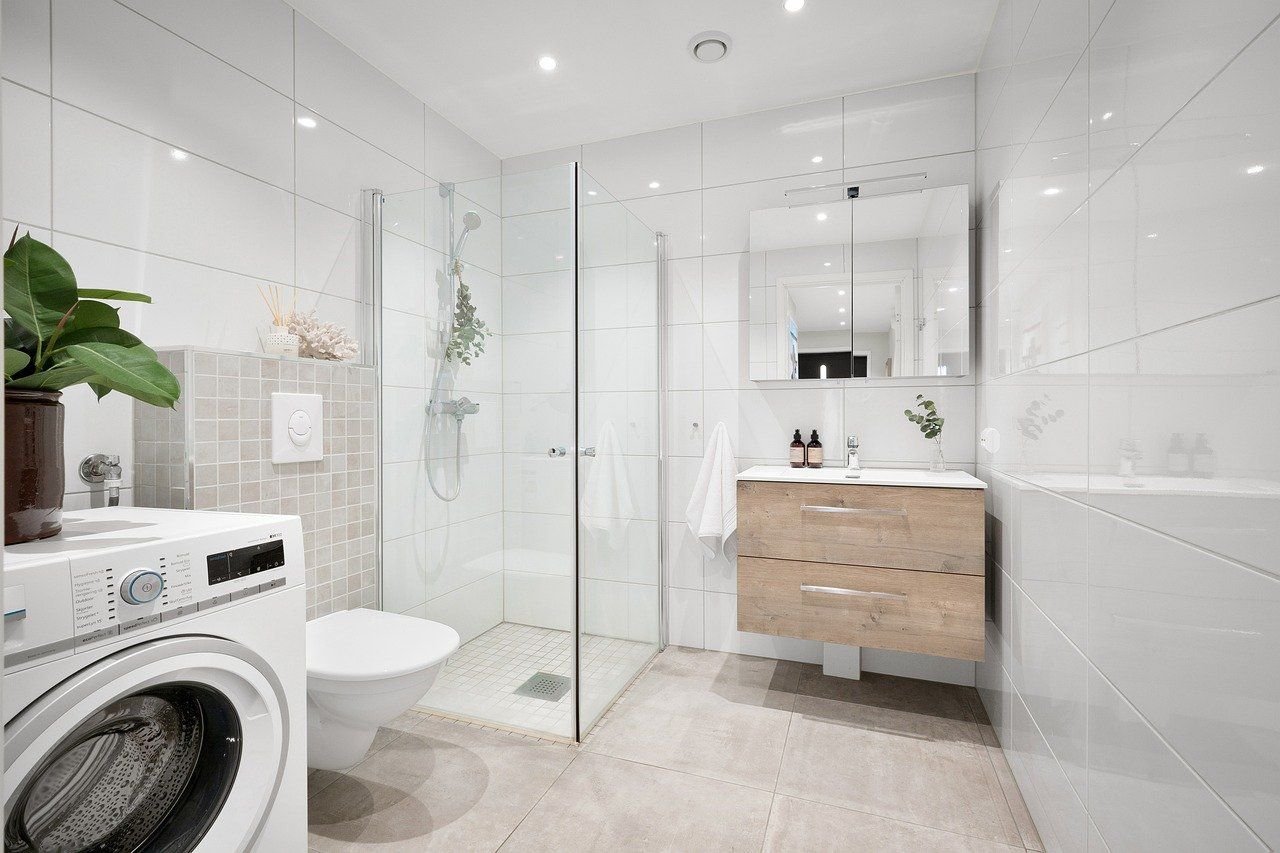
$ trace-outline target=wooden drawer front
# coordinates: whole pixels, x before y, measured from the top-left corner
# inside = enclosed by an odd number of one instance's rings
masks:
[[[978,575],[984,574],[984,506],[982,490],[916,487],[772,483],[742,481],[738,483],[739,555]]]
[[[742,557],[738,561],[738,630],[808,639],[842,644],[907,651],[970,660],[982,660],[984,649],[984,577],[977,576]]]

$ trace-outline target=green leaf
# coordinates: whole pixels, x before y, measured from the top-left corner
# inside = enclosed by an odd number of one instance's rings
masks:
[[[6,379],[14,375],[22,370],[30,364],[31,359],[28,354],[16,349],[4,348],[4,372]]]
[[[50,247],[24,234],[4,255],[4,309],[19,324],[31,332],[41,341],[48,339],[64,315],[76,302],[76,287],[74,274],[65,259]]]
[[[108,343],[73,344],[65,351],[82,365],[91,368],[94,382],[156,406],[173,407],[180,395],[180,387],[174,375],[157,361],[154,353],[143,348],[128,348]]]
[[[56,343],[57,349],[61,350],[72,345],[95,342],[114,344],[128,348],[141,346],[142,342],[133,334],[122,329],[104,326],[100,326],[68,331],[59,336]]]
[[[64,328],[64,332],[92,328],[119,328],[119,310],[103,302],[88,300],[80,300],[73,308]]]
[[[107,299],[119,301],[125,301],[151,303],[152,299],[149,295],[133,292],[109,289],[80,288],[78,294],[80,299]]]
[[[7,387],[41,390],[61,390],[67,387],[86,381],[92,374],[92,370],[82,364],[75,362],[65,362],[48,369],[17,379],[8,382]]]

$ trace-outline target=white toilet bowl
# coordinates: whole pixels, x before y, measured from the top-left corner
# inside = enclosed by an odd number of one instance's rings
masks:
[[[421,699],[461,640],[450,626],[409,616],[365,609],[335,612],[307,623],[308,766],[319,769],[340,770],[353,766],[367,753],[379,726],[390,721]]]

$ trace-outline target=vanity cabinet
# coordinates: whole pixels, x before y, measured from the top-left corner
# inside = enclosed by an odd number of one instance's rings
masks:
[[[738,630],[857,646],[890,649],[981,661],[984,648],[984,502],[981,481],[959,471],[940,475],[945,486],[911,484],[915,479],[928,483],[927,472],[870,474],[866,481],[840,480],[842,469],[793,475],[811,482],[786,482],[778,469],[745,471],[738,483]]]

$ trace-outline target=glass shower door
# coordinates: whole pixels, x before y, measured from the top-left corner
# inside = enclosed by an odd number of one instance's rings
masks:
[[[662,508],[660,504],[659,335],[659,275],[657,235],[586,173],[579,168],[578,195],[579,244],[577,429],[578,435],[578,579],[579,737],[584,736],[658,649],[660,634]]]

